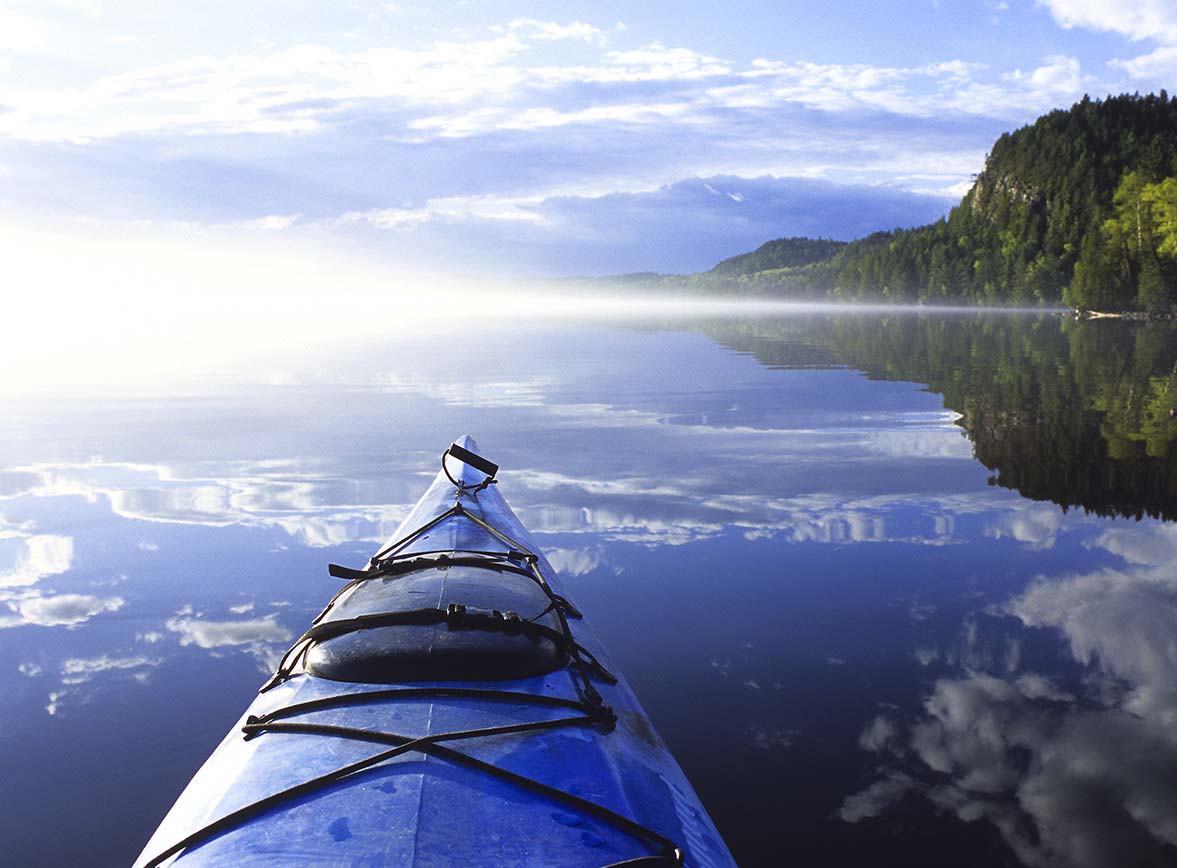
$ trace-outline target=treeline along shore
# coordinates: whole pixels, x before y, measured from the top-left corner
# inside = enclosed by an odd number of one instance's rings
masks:
[[[1177,101],[1162,90],[1159,94],[1114,96],[1102,100],[1086,98],[1066,110],[1056,110],[997,140],[967,195],[945,218],[927,226],[878,232],[849,243],[824,239],[783,238],[770,241],[754,251],[727,259],[705,272],[684,275],[636,274],[603,279],[648,288],[692,290],[795,300],[878,301],[901,303],[1053,306],[1170,316],[1177,312]]]

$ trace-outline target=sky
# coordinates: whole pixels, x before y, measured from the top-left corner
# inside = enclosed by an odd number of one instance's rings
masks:
[[[1084,96],[1160,90],[1177,75],[1177,5],[1170,0],[832,0],[822,3],[762,0],[561,3],[478,0],[433,3],[294,0],[0,0],[0,247],[12,284],[41,288],[97,280],[186,287],[264,273],[275,287],[318,275],[378,284],[397,275],[528,277],[701,270],[777,236],[804,235],[850,240],[876,230],[930,223],[959,201],[997,136]]]

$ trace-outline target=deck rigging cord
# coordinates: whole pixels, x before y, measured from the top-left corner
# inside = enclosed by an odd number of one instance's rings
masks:
[[[330,564],[330,575],[351,580],[334,595],[309,628],[283,655],[273,676],[258,690],[263,694],[292,677],[317,642],[358,630],[409,624],[443,624],[461,629],[481,629],[541,637],[552,641],[568,661],[562,667],[571,672],[578,699],[482,688],[444,687],[394,688],[325,697],[285,706],[262,715],[250,715],[241,730],[246,741],[268,733],[300,733],[384,744],[392,747],[243,806],[199,828],[154,857],[143,868],[156,868],[169,858],[234,828],[263,812],[414,751],[470,768],[581,810],[634,837],[657,845],[658,853],[606,865],[601,868],[683,868],[686,853],[670,838],[600,804],[445,746],[449,742],[575,726],[598,726],[608,733],[618,720],[591,682],[593,675],[610,684],[618,681],[572,634],[567,617],[580,618],[582,613],[551,588],[538,566],[540,556],[462,505],[463,494],[476,495],[494,482],[499,467],[454,443],[442,454],[442,470],[458,491],[456,505],[374,555],[365,571]],[[365,581],[451,566],[467,566],[521,575],[537,583],[549,600],[547,608],[530,618],[451,603],[448,607],[377,613],[332,621],[324,619],[341,597]],[[504,701],[581,712],[576,715],[413,737],[377,730],[287,719],[367,702],[429,697]],[[445,550],[397,553],[430,529],[451,518],[466,518],[508,546],[508,552],[477,550]],[[465,484],[451,476],[445,459],[451,455],[485,474],[480,484]],[[560,630],[533,622],[548,612],[555,613]]]
[[[517,703],[524,701],[540,706],[582,708],[573,700],[517,692],[464,688],[400,688],[323,698],[281,708],[264,715],[248,717],[242,729],[246,741],[267,732],[319,735],[393,745],[390,749],[378,753],[243,806],[193,832],[146,862],[144,868],[156,868],[168,859],[219,834],[236,828],[256,815],[370,769],[412,750],[426,753],[484,773],[558,801],[611,824],[629,834],[660,846],[659,854],[609,865],[602,868],[640,865],[683,866],[684,853],[671,839],[599,804],[444,746],[441,742],[575,726],[601,724],[611,729],[616,719],[607,705],[592,709],[581,715],[469,730],[433,734],[417,738],[375,730],[304,722],[284,723],[283,719],[361,702],[425,696],[490,699]]]

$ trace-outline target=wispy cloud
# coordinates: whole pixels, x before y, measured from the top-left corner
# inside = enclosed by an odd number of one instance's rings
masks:
[[[799,233],[847,236],[926,221],[963,189],[995,136],[1047,109],[1168,70],[1173,59],[1164,49],[1110,66],[1058,39],[1008,62],[985,50],[897,64],[893,53],[863,50],[861,59],[832,61],[816,44],[811,53],[761,43],[745,51],[735,39],[696,44],[649,29],[586,20],[475,16],[462,28],[301,28],[238,39],[174,35],[166,47],[62,69],[54,78],[33,73],[61,48],[48,34],[87,26],[112,45],[107,19],[132,20],[100,8],[90,0],[61,0],[68,8],[5,14],[0,59],[23,64],[0,90],[0,125],[8,208],[22,215],[77,216],[293,237],[301,246],[336,238],[383,260],[430,269],[557,273],[697,269],[774,236]],[[1160,3],[1133,3],[1122,21],[1092,2],[1050,0],[1048,14],[1065,27],[1101,28],[1141,38],[1169,39],[1173,17]],[[771,194],[758,199],[739,189],[724,190],[727,209],[694,192],[719,179]],[[387,8],[367,15],[369,25],[428,16]],[[1033,12],[990,2],[984,15],[1027,16]],[[838,190],[805,196],[802,180],[834,182]]]
[[[968,114],[1005,114],[1049,107],[1062,95],[1074,96],[1081,79],[1048,74],[1059,62],[1051,56],[1037,72],[1005,77],[980,63],[951,59],[912,68],[757,58],[743,65],[684,47],[653,42],[628,50],[606,50],[607,35],[587,25],[521,19],[464,40],[439,41],[419,49],[381,47],[352,52],[319,43],[223,56],[202,55],[99,78],[85,86],[65,90],[13,89],[7,100],[15,110],[0,120],[0,129],[20,138],[77,141],[170,129],[206,133],[294,134],[341,127],[362,105],[367,116],[392,121],[387,134],[405,141],[428,136],[456,137],[567,126],[633,125],[710,126],[725,123],[722,114],[797,104],[826,111],[871,110],[926,117],[948,110]],[[540,48],[555,41],[581,41],[594,47],[590,63],[553,63]]]
[[[281,529],[305,546],[326,547],[357,540],[381,541],[407,511],[408,505],[332,503],[332,496],[339,487],[353,484],[329,475],[294,471],[281,463],[265,462],[227,466],[223,477],[193,477],[164,466],[96,461],[82,464],[42,465],[27,467],[23,492],[41,497],[82,496],[93,502],[105,501],[116,516],[150,522],[223,527],[234,524]],[[20,549],[14,569],[0,576],[0,588],[34,585],[41,577],[67,571],[73,564],[73,540],[67,536],[33,535],[18,541]],[[151,552],[153,543],[140,544],[140,549]]]
[[[1167,42],[1177,42],[1177,8],[1168,0],[1120,0],[1114,4],[1098,0],[1038,0],[1039,5],[1045,6],[1060,25],[1065,28],[1077,27],[1120,34],[1136,40],[1151,39]]]
[[[291,631],[278,623],[276,613],[259,618],[238,620],[209,620],[193,614],[188,607],[166,621],[165,626],[170,633],[177,634],[181,646],[195,646],[215,655],[221,653],[223,649],[234,649],[250,656],[255,660],[260,671],[267,674],[275,669],[286,644],[292,637]]]
[[[1171,80],[1177,73],[1177,45],[1165,45],[1149,53],[1125,60],[1119,60],[1112,61],[1112,65],[1121,68],[1133,79],[1159,81]]]
[[[272,616],[253,620],[212,621],[191,617],[175,617],[166,622],[167,629],[179,635],[181,645],[195,645],[206,650],[228,646],[247,645],[262,642],[286,642],[292,637],[290,631],[277,623]]]
[[[312,131],[351,101],[396,100],[410,107],[469,102],[525,86],[575,78],[575,71],[555,72],[566,68],[517,66],[516,58],[539,46],[560,40],[602,41],[602,32],[582,23],[563,24],[520,18],[505,26],[469,39],[440,41],[420,50],[387,47],[348,52],[317,43],[222,56],[200,55],[146,68],[100,77],[84,87],[57,90],[31,89],[9,91],[14,111],[0,121],[0,129],[22,138],[77,141],[170,129],[209,133],[295,133]],[[15,34],[11,44],[23,46],[44,36],[42,26],[26,16],[5,12]]]
[[[499,272],[565,274],[643,270],[695,270],[781,234],[813,234],[844,237],[936,219],[981,164],[988,143],[1009,126],[1103,85],[1077,56],[1047,52],[1038,65],[1009,69],[958,57],[911,65],[833,62],[784,56],[735,57],[586,22],[517,18],[500,25],[485,23],[420,41],[259,42],[248,51],[204,50],[141,66],[127,64],[56,87],[25,76],[0,89],[0,133],[12,171],[7,199],[24,212],[85,214],[104,220],[133,218],[295,237],[306,242],[342,238],[388,261]]]
[[[101,597],[85,594],[59,594],[43,596],[28,596],[9,601],[7,605],[15,615],[9,616],[0,616],[0,628],[30,625],[52,627],[59,626],[74,627],[87,621],[100,613],[118,611],[126,602],[120,597]]]
[[[1128,0],[1113,5],[1093,0],[1038,0],[1039,4],[1048,8],[1056,21],[1065,28],[1079,28],[1122,35],[1133,41],[1151,41],[1159,45],[1154,50],[1134,57],[1112,59],[1108,65],[1127,74],[1134,82],[1163,85],[1169,82],[1177,72],[1177,7],[1166,0]]]
[[[60,685],[49,692],[45,710],[51,716],[56,716],[71,704],[84,703],[94,691],[113,681],[130,680],[143,684],[148,682],[152,671],[161,664],[162,660],[142,655],[103,654],[93,657],[74,657],[63,660],[59,668]],[[30,677],[40,677],[44,672],[43,667],[35,666],[24,673]]]

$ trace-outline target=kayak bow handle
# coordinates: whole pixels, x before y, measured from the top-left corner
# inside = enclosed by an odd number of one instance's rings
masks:
[[[461,491],[472,491],[476,493],[497,482],[495,477],[499,469],[498,465],[453,442],[444,452],[441,460],[442,468],[449,480]],[[451,456],[482,473],[485,477],[481,483],[475,484],[466,484],[457,479],[450,473],[445,459]]]

